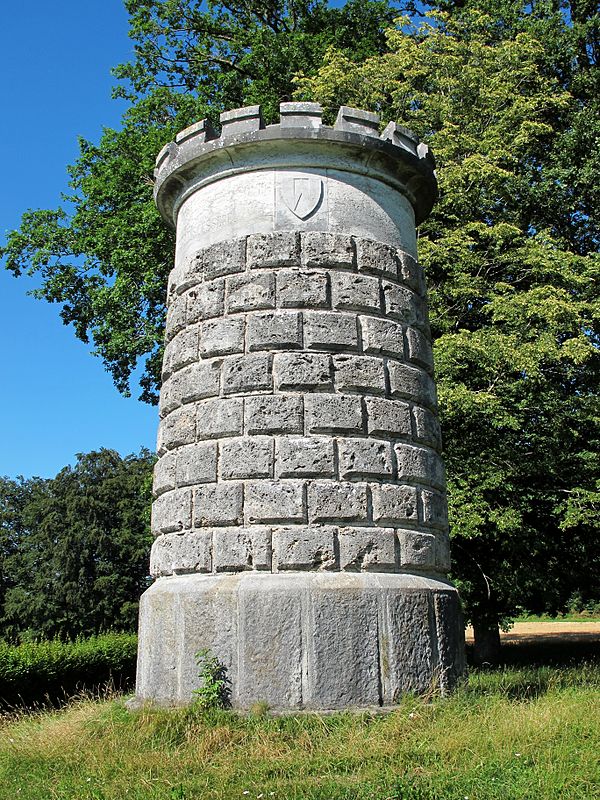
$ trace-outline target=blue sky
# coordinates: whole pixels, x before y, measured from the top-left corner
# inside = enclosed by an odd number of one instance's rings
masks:
[[[127,36],[127,16],[120,0],[61,0],[55,4],[45,0],[32,0],[7,6],[0,28],[0,137],[3,167],[0,188],[0,241],[8,230],[17,227],[23,210],[55,207],[67,185],[66,166],[77,158],[77,136],[98,141],[103,126],[117,126],[124,106],[109,97],[113,80],[109,68],[130,58],[131,43]],[[59,306],[26,296],[33,283],[25,278],[14,279],[4,268],[0,269],[0,353],[2,364],[0,399],[0,475],[53,476],[65,465],[74,462],[75,454],[106,446],[125,454],[136,451],[143,445],[153,449],[157,424],[156,410],[133,399],[121,398],[99,359],[90,355],[90,347],[80,343],[59,318]]]

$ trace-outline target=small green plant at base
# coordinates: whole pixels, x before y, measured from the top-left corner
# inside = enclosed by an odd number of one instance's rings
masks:
[[[196,663],[199,671],[198,675],[201,680],[201,686],[193,691],[196,704],[204,709],[222,709],[230,706],[230,693],[229,682],[226,672],[226,668],[208,648],[203,648],[195,654]]]

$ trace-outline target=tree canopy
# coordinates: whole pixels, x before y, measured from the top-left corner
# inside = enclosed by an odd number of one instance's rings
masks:
[[[147,585],[148,555],[151,542],[149,513],[153,456],[146,451],[122,458],[114,450],[102,450],[78,456],[75,467],[66,467],[53,479],[0,479],[0,628],[2,637],[11,639],[61,636],[65,638],[94,634],[111,629],[131,631],[136,629],[139,597]]]
[[[400,120],[431,145],[438,162],[440,201],[419,233],[420,256],[428,281],[449,489],[455,568],[469,616],[483,630],[513,617],[519,608],[558,612],[574,591],[593,592],[599,584],[598,505],[600,500],[599,347],[600,69],[600,15],[592,0],[435,0],[428,4],[352,0],[336,10],[322,0],[200,3],[193,0],[127,0],[136,59],[114,71],[123,84],[116,91],[131,102],[120,131],[106,130],[98,145],[81,141],[81,157],[71,169],[72,211],[29,211],[4,248],[8,269],[42,274],[41,296],[61,304],[63,317],[83,340],[90,338],[121,391],[127,391],[131,371],[141,357],[148,357],[142,398],[155,401],[161,355],[166,277],[172,262],[173,238],[159,220],[150,197],[155,153],[181,129],[202,116],[216,121],[222,109],[260,102],[270,122],[280,101],[292,98],[316,100],[324,105],[329,121],[341,103],[379,110],[383,121]]]

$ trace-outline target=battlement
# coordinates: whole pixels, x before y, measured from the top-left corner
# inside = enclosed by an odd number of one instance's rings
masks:
[[[224,112],[220,115],[221,133],[217,133],[209,120],[201,120],[178,133],[174,141],[167,143],[158,154],[155,171],[155,197],[162,216],[173,226],[183,183],[188,186],[192,167],[196,179],[203,170],[201,162],[206,161],[209,174],[214,175],[226,169],[238,171],[242,161],[251,163],[251,169],[257,169],[257,159],[266,158],[270,166],[289,161],[290,146],[293,142],[295,167],[313,169],[339,168],[340,148],[347,166],[349,161],[356,162],[348,169],[374,175],[403,192],[413,204],[417,224],[425,219],[437,197],[434,158],[428,146],[406,127],[392,121],[379,133],[380,117],[376,113],[341,105],[333,127],[322,124],[322,108],[318,103],[298,102],[280,103],[280,124],[265,125],[260,105],[248,106]]]

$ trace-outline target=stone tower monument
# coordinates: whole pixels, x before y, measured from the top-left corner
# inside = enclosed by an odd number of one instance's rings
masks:
[[[157,579],[141,599],[137,698],[162,703],[188,703],[198,682],[195,652],[207,647],[227,669],[233,707],[246,708],[261,700],[278,709],[392,705],[403,692],[452,687],[463,670],[463,638],[457,592],[445,578],[449,565],[446,501],[423,274],[416,260],[416,225],[427,216],[437,195],[433,158],[411,132],[393,122],[379,135],[377,114],[342,106],[334,127],[322,126],[320,106],[308,103],[283,103],[280,124],[265,127],[258,105],[222,113],[220,138],[204,120],[182,132],[158,154],[155,197],[161,215],[177,232],[175,266],[170,277],[157,462],[154,478],[152,573]]]

